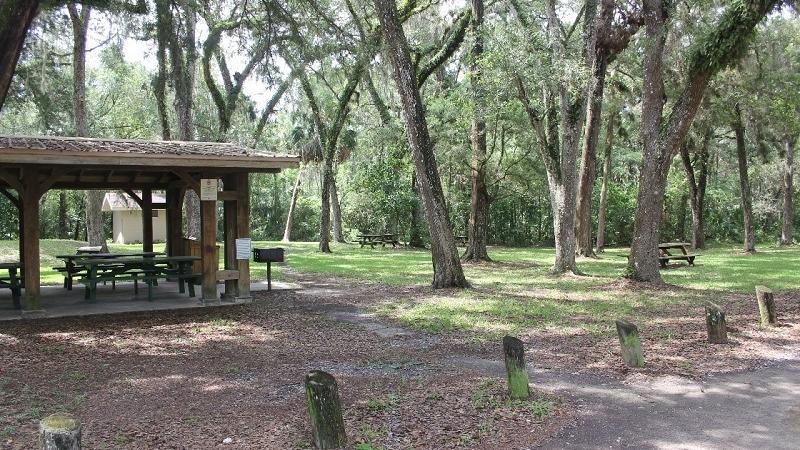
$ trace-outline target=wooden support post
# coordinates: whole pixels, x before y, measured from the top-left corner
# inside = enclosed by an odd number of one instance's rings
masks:
[[[41,450],[81,450],[81,422],[71,416],[64,414],[53,414],[41,420],[39,428],[40,432],[40,446]]]
[[[167,216],[166,220],[167,230],[167,252],[169,256],[183,256],[184,252],[182,239],[183,235],[182,224],[182,202],[184,195],[184,189],[172,187],[167,189],[166,194],[166,212]]]
[[[27,311],[37,311],[41,309],[40,302],[40,220],[39,203],[42,193],[39,187],[38,173],[33,169],[26,169],[23,178],[24,187],[21,200],[24,225],[21,229],[22,242],[24,242],[21,254],[25,292],[23,309]]]
[[[621,320],[616,320],[616,326],[618,335],[622,350],[622,355],[624,360],[628,366],[637,368],[644,367],[645,363],[638,329],[635,325],[629,322]]]
[[[18,191],[19,202],[18,211],[18,249],[19,261],[21,269],[20,277],[21,281],[21,286],[25,287],[25,279],[24,275],[25,271],[24,267],[25,251],[24,253],[25,243],[25,224],[24,211],[22,201],[22,191]]]
[[[510,398],[522,400],[528,399],[530,395],[530,390],[528,381],[528,373],[526,367],[524,348],[523,342],[514,337],[508,336],[503,337],[503,347],[508,384],[508,393]]]
[[[709,343],[728,343],[725,314],[724,311],[716,304],[709,302],[705,307],[705,319],[707,328]]]
[[[217,208],[216,201],[201,201],[201,242],[202,274],[202,298],[203,302],[214,302],[218,301],[216,284],[217,272],[219,263],[217,258],[216,249],[217,213]]]
[[[315,446],[319,449],[334,449],[343,448],[346,444],[346,437],[343,419],[341,402],[339,397],[337,383],[334,377],[326,372],[316,370],[311,372],[306,376],[305,383],[309,415],[311,420],[312,432]]]
[[[250,196],[249,177],[248,173],[241,173],[236,175],[237,182],[236,189],[238,196],[236,204],[236,213],[237,217],[236,222],[237,230],[236,234],[238,238],[250,238]],[[239,277],[237,286],[238,290],[238,298],[242,300],[251,300],[249,259],[245,259],[236,261],[239,273]]]
[[[225,199],[223,203],[224,267],[227,270],[234,270],[238,269],[236,258],[236,240],[238,231],[237,222],[237,203],[236,199]],[[238,279],[226,279],[223,299],[229,301],[234,301],[238,295]],[[223,180],[223,185],[226,190],[236,185],[237,180],[235,175],[228,175]]]
[[[142,233],[142,248],[144,252],[153,252],[153,219],[152,196],[152,190],[148,188],[144,188],[141,196],[142,204],[141,206],[142,210],[142,220],[143,224]]]
[[[776,315],[773,293],[768,287],[762,286],[756,286],[756,294],[759,310],[761,326],[770,326],[775,325],[777,320]]]

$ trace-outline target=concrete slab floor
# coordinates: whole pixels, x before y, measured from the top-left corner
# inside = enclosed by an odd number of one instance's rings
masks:
[[[78,284],[71,292],[60,286],[41,286],[41,299],[42,311],[33,313],[26,313],[13,309],[10,289],[0,289],[0,321],[45,318],[68,317],[131,312],[169,310],[191,308],[201,308],[205,306],[200,300],[200,287],[196,286],[196,295],[193,299],[187,294],[179,294],[177,283],[171,282],[160,282],[154,289],[153,302],[147,301],[147,286],[140,282],[138,296],[134,292],[133,283],[117,283],[115,290],[110,284],[98,286],[96,303],[89,303],[84,300],[84,288]],[[295,284],[273,281],[272,290],[296,289]],[[267,281],[251,282],[251,292],[267,291]],[[235,302],[213,302],[213,306],[237,304]],[[218,285],[218,294],[224,291],[224,285]]]

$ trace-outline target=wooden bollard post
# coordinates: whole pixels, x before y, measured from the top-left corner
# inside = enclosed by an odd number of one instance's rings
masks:
[[[716,304],[709,302],[705,307],[705,318],[708,335],[708,339],[710,343],[728,343],[725,314],[723,310]]]
[[[337,382],[333,376],[323,371],[314,370],[306,376],[305,383],[309,413],[311,421],[314,443],[318,449],[334,449],[343,448],[346,444],[346,439],[340,398],[338,392]]]
[[[530,394],[530,390],[528,382],[528,373],[526,368],[524,348],[523,342],[514,337],[508,336],[503,337],[503,346],[508,383],[508,391],[510,399],[517,399],[524,400],[529,398]]]
[[[616,320],[616,326],[618,335],[621,346],[623,358],[627,365],[631,367],[639,368],[643,367],[645,363],[638,329],[635,324],[622,320]]]
[[[771,290],[764,286],[756,286],[756,295],[759,309],[760,319],[760,324],[763,326],[768,326],[776,324],[776,314],[773,294]]]
[[[54,414],[45,418],[40,421],[40,446],[41,450],[81,450],[81,425],[80,421],[71,416],[64,414]]]

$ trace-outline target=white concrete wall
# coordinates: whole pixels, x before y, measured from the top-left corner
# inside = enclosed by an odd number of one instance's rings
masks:
[[[142,210],[132,210],[128,211],[113,211],[113,242],[121,244],[141,243],[143,238],[142,215]],[[166,241],[166,210],[154,210],[153,225],[153,238],[155,242]]]

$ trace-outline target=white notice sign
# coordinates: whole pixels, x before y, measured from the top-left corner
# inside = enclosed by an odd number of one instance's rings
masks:
[[[200,197],[201,201],[217,201],[218,183],[218,179],[200,179],[200,189],[201,187]]]
[[[236,247],[236,260],[249,260],[251,256],[252,251],[251,242],[251,238],[237,238],[235,243]]]

